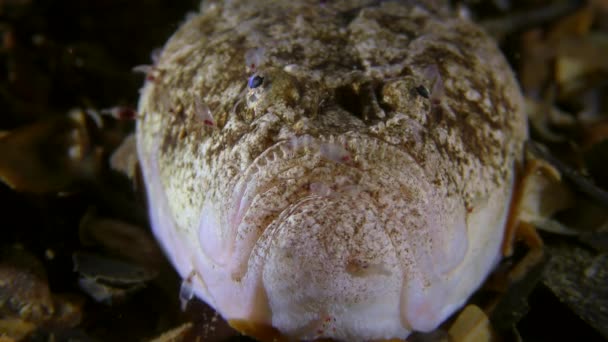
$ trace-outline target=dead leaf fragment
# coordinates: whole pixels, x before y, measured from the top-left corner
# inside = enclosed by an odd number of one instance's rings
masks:
[[[77,326],[81,323],[83,316],[84,298],[79,296],[64,294],[54,294],[53,296],[54,314],[49,323],[49,325],[61,328],[73,328]]]
[[[57,192],[65,189],[78,180],[90,174],[96,170],[98,163],[98,157],[91,149],[88,133],[85,127],[85,118],[83,113],[75,111],[64,117],[47,119],[15,130],[0,137],[0,180],[15,190],[28,192],[39,193]]]
[[[529,96],[525,98],[525,107],[529,122],[535,133],[539,134],[544,141],[557,142],[561,142],[566,140],[566,136],[556,132],[555,128],[572,127],[576,122],[575,117],[557,108],[553,103],[554,97],[551,91],[543,100],[537,100]]]
[[[571,167],[554,156],[549,152],[536,143],[528,140],[526,147],[527,152],[532,154],[544,160],[553,166],[558,170],[563,178],[569,180],[574,185],[576,190],[579,191],[603,206],[608,206],[608,191],[598,187],[589,179],[576,170]]]
[[[45,272],[41,263],[31,254],[19,247],[6,247],[0,254],[0,315],[4,318],[13,318],[25,320],[33,322],[43,322],[48,320],[54,313],[54,307]]]
[[[139,265],[90,253],[78,252],[73,254],[74,270],[80,274],[79,284],[81,289],[97,301],[105,303],[110,305],[117,301],[124,299],[128,295],[144,287],[145,283],[156,277],[157,272]]]
[[[604,118],[599,121],[595,120],[588,123],[583,128],[583,135],[581,145],[582,148],[587,151],[595,145],[603,142],[604,141],[608,141],[608,118]]]
[[[522,201],[520,205],[519,217],[520,221],[529,223],[540,229],[556,233],[570,235],[577,233],[558,221],[553,219],[553,215],[562,210],[574,206],[575,197],[568,188],[562,181],[559,172],[549,164],[539,159],[534,159],[533,162],[542,164],[536,172],[526,175],[526,179],[522,180]]]
[[[187,322],[177,327],[172,329],[153,339],[149,342],[183,342],[188,341],[187,337],[188,338],[192,330],[193,326],[192,322]]]
[[[113,169],[122,173],[126,175],[130,180],[134,180],[137,169],[137,158],[136,141],[135,134],[131,134],[125,138],[120,146],[115,150],[110,159],[110,164]]]
[[[18,341],[22,340],[26,338],[36,329],[36,325],[33,323],[18,319],[0,319],[0,342],[7,341]]]
[[[450,328],[448,332],[451,339],[456,342],[476,342],[491,341],[494,334],[489,320],[485,313],[476,305],[467,305],[458,316]]]
[[[553,245],[548,245],[548,250],[552,257],[547,267],[543,282],[561,301],[567,305],[580,317],[606,338],[608,338],[608,256],[604,253],[597,254],[575,244],[560,243]]]
[[[608,168],[608,139],[604,139],[590,147],[584,154],[585,164],[588,171],[593,178],[597,185],[605,189],[608,189]]]
[[[588,33],[593,23],[594,15],[593,5],[588,4],[575,11],[571,12],[571,14],[558,20],[556,24],[551,29],[547,36],[548,41],[557,42],[567,37],[582,36]]]
[[[580,91],[588,89],[599,83],[603,82],[605,78],[597,75],[608,74],[608,62],[605,57],[608,53],[608,35],[597,33],[585,35],[584,37],[567,37],[560,40],[556,47],[556,51],[557,57],[555,65],[555,77],[560,90],[560,98],[570,97]]]
[[[74,269],[82,275],[86,277],[96,279],[107,283],[121,285],[129,285],[148,281],[153,279],[156,275],[156,271],[131,263],[90,253],[76,252],[74,255]]]
[[[144,228],[115,219],[97,216],[94,209],[90,208],[81,220],[79,227],[79,233],[81,242],[86,246],[101,247],[109,255],[117,256],[147,267],[157,268],[164,264],[165,260],[163,253],[154,239]]]
[[[528,298],[530,294],[541,280],[547,261],[546,253],[544,253],[541,261],[529,266],[526,273],[519,276],[513,281],[512,271],[517,270],[521,262],[526,259],[525,255],[518,260],[504,260],[498,271],[493,274],[486,285],[490,285],[490,288],[503,292],[499,297],[494,299],[486,309],[490,314],[490,318],[494,328],[498,333],[503,333],[511,330],[529,311]]]

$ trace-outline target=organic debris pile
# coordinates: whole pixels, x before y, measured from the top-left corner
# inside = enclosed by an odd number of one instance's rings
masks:
[[[151,53],[175,30],[188,11],[196,9],[199,1],[185,1],[178,6],[167,0],[100,1],[0,0],[0,198],[3,227],[0,240],[0,341],[120,341],[143,340],[166,341],[226,341],[251,340],[236,333],[205,304],[193,299],[181,310],[179,280],[150,233],[132,136],[137,115],[134,109],[144,76],[134,71],[147,71]],[[608,340],[608,104],[608,0],[571,1],[473,0],[452,1],[455,11],[479,23],[496,38],[516,72],[527,101],[531,140],[526,148],[527,161],[541,166],[529,181],[527,199],[541,199],[524,204],[524,218],[541,232],[540,252],[530,259],[530,249],[521,242],[462,311],[431,334],[416,334],[407,340],[485,339],[496,335],[508,340]],[[515,268],[523,260],[532,261],[525,267]]]

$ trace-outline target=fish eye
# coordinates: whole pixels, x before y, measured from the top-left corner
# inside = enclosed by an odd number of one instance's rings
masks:
[[[415,88],[415,89],[418,95],[421,96],[426,99],[429,99],[431,94],[430,93],[428,89],[424,85],[420,85]]]
[[[253,89],[258,87],[263,84],[264,78],[258,75],[254,75],[249,78],[248,83],[249,88]]]

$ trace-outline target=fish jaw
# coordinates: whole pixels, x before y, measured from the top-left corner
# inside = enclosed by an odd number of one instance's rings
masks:
[[[404,172],[416,183],[416,190],[408,189],[408,183],[391,178],[377,184],[383,173],[370,171],[369,184],[362,182],[356,188],[340,193],[331,193],[324,197],[308,198],[290,207],[290,215],[268,230],[273,242],[268,242],[264,256],[263,282],[272,314],[272,325],[293,338],[311,339],[323,336],[343,340],[368,340],[374,338],[404,338],[412,331],[432,331],[464,304],[500,259],[500,248],[511,190],[509,185],[484,199],[479,199],[476,208],[470,212],[458,200],[448,196],[428,182],[422,169],[406,155],[393,151]]]
[[[432,331],[462,305],[483,280],[498,260],[510,188],[501,189],[479,203],[470,213],[456,196],[449,196],[430,182],[427,172],[408,154],[365,137],[346,137],[332,141],[351,150],[358,163],[351,164],[324,157],[323,152],[328,142],[307,138],[306,152],[293,151],[293,139],[273,148],[283,150],[280,158],[267,158],[274,150],[258,157],[269,170],[276,164],[290,162],[305,165],[307,170],[323,170],[303,177],[293,186],[299,190],[292,199],[281,204],[261,195],[286,184],[279,175],[263,176],[259,166],[253,174],[244,174],[233,181],[232,190],[224,210],[217,204],[205,202],[200,212],[200,224],[194,228],[179,227],[174,218],[161,180],[158,162],[145,151],[141,151],[141,159],[149,164],[143,169],[149,195],[153,230],[180,274],[196,295],[211,305],[227,319],[253,322],[272,326],[291,338],[308,339],[322,336],[345,340],[364,340],[374,338],[405,338],[411,331]],[[257,211],[277,207],[281,209],[266,227],[256,227]],[[388,153],[394,158],[377,160]]]

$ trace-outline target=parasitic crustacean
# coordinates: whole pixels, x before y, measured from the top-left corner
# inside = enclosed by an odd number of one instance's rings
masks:
[[[413,331],[431,331],[465,303],[501,258],[501,248],[515,181],[515,167],[522,159],[527,130],[522,97],[514,76],[492,39],[469,21],[451,16],[443,1],[234,1],[207,1],[199,14],[190,17],[166,44],[141,94],[137,132],[138,153],[148,194],[150,217],[155,234],[184,281],[181,292],[186,300],[194,294],[206,301],[237,329],[254,335],[269,326],[287,339],[331,338],[350,341],[407,337]]]

